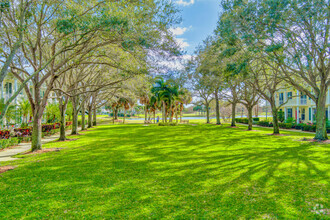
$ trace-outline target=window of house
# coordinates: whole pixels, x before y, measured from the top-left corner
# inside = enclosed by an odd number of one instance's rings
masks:
[[[302,105],[306,105],[307,103],[307,96],[305,95],[301,95],[301,103]]]
[[[301,115],[301,120],[305,120],[305,109],[303,107]]]
[[[292,99],[292,92],[288,92],[287,95],[287,99],[289,99],[287,100]]]
[[[283,104],[283,102],[284,98],[283,100],[284,96],[283,93],[280,93],[279,96],[279,104]]]
[[[8,81],[5,85],[5,91],[7,95],[10,94],[12,94],[12,83],[8,83]]]
[[[287,116],[288,118],[292,118],[292,108],[288,108],[287,111]]]

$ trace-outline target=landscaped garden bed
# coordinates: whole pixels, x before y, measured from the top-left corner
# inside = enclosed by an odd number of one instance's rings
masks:
[[[0,130],[0,150],[13,146],[14,146],[22,142],[27,142],[31,141],[32,129],[32,127],[25,127],[23,128],[15,128],[12,132],[9,130]],[[50,136],[58,132],[60,127],[60,123],[49,123],[47,124],[43,124],[42,127],[42,137],[46,136]],[[66,121],[66,129],[70,128],[72,124],[72,121],[68,121],[67,123]]]
[[[316,130],[316,125],[311,123],[298,123],[290,122],[284,123],[286,122],[280,122],[279,125],[280,128],[285,129],[293,129],[305,131],[310,132],[315,132]],[[264,121],[256,121],[256,123],[255,124],[260,126],[267,127],[273,127],[273,123],[272,122]],[[248,124],[248,119],[246,118],[237,118],[234,120],[238,123]],[[327,124],[327,133],[330,133],[330,125],[328,121]]]

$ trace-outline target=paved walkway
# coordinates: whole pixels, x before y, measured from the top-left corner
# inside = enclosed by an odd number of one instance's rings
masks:
[[[4,151],[0,151],[0,162],[4,161],[8,161],[20,159],[18,158],[13,158],[13,156],[27,151],[31,149],[31,144],[30,142],[28,143],[21,143],[18,145],[12,148],[3,150]],[[42,144],[44,144],[59,139],[60,134],[58,133],[51,136],[47,136],[43,138],[42,139]],[[66,132],[66,136],[67,135],[71,134],[71,130],[67,130]]]

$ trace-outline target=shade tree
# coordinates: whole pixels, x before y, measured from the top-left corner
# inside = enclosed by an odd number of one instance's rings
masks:
[[[242,44],[235,44],[240,41],[247,47],[249,52],[259,53],[261,51],[266,54],[268,59],[272,61],[274,69],[279,68],[284,80],[300,92],[310,97],[314,102],[316,106],[316,133],[314,138],[317,140],[323,140],[327,139],[325,117],[325,113],[326,93],[330,84],[329,45],[330,20],[328,4],[330,3],[326,0],[310,1],[296,1],[292,0],[284,1],[279,0],[271,1],[222,1],[223,10],[218,23],[217,33],[230,45],[236,45],[232,51],[242,48]]]

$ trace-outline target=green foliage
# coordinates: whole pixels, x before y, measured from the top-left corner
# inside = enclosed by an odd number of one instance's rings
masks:
[[[8,139],[0,139],[0,149],[3,149],[13,146],[17,145],[22,142],[21,141],[19,138],[15,137],[11,137]]]
[[[316,131],[316,125],[306,124],[304,124],[302,128],[303,131],[307,131],[314,132]]]
[[[258,120],[257,125],[261,126],[270,127],[270,122],[266,121],[259,121]]]
[[[302,130],[305,124],[304,123],[300,123],[295,125],[294,124],[294,128],[298,130]]]
[[[294,126],[293,125],[292,123],[279,123],[279,127],[282,128],[286,129],[290,129]]]
[[[2,13],[9,9],[10,7],[10,2],[7,0],[1,0],[0,3],[0,13]],[[0,21],[1,23],[1,19]]]
[[[46,118],[47,123],[51,123],[58,122],[60,118],[60,115],[59,104],[55,103],[48,103],[45,110],[44,114]]]
[[[285,118],[285,116],[283,111],[279,111],[278,114],[278,118],[279,122],[284,122]]]
[[[291,123],[295,124],[296,122],[294,118],[290,117],[288,117],[285,121],[285,123]]]
[[[238,123],[248,124],[248,120],[249,122],[248,118],[235,118],[235,121]]]
[[[158,125],[159,126],[176,126],[179,124],[175,122],[166,122],[168,123],[163,122],[159,122]]]

